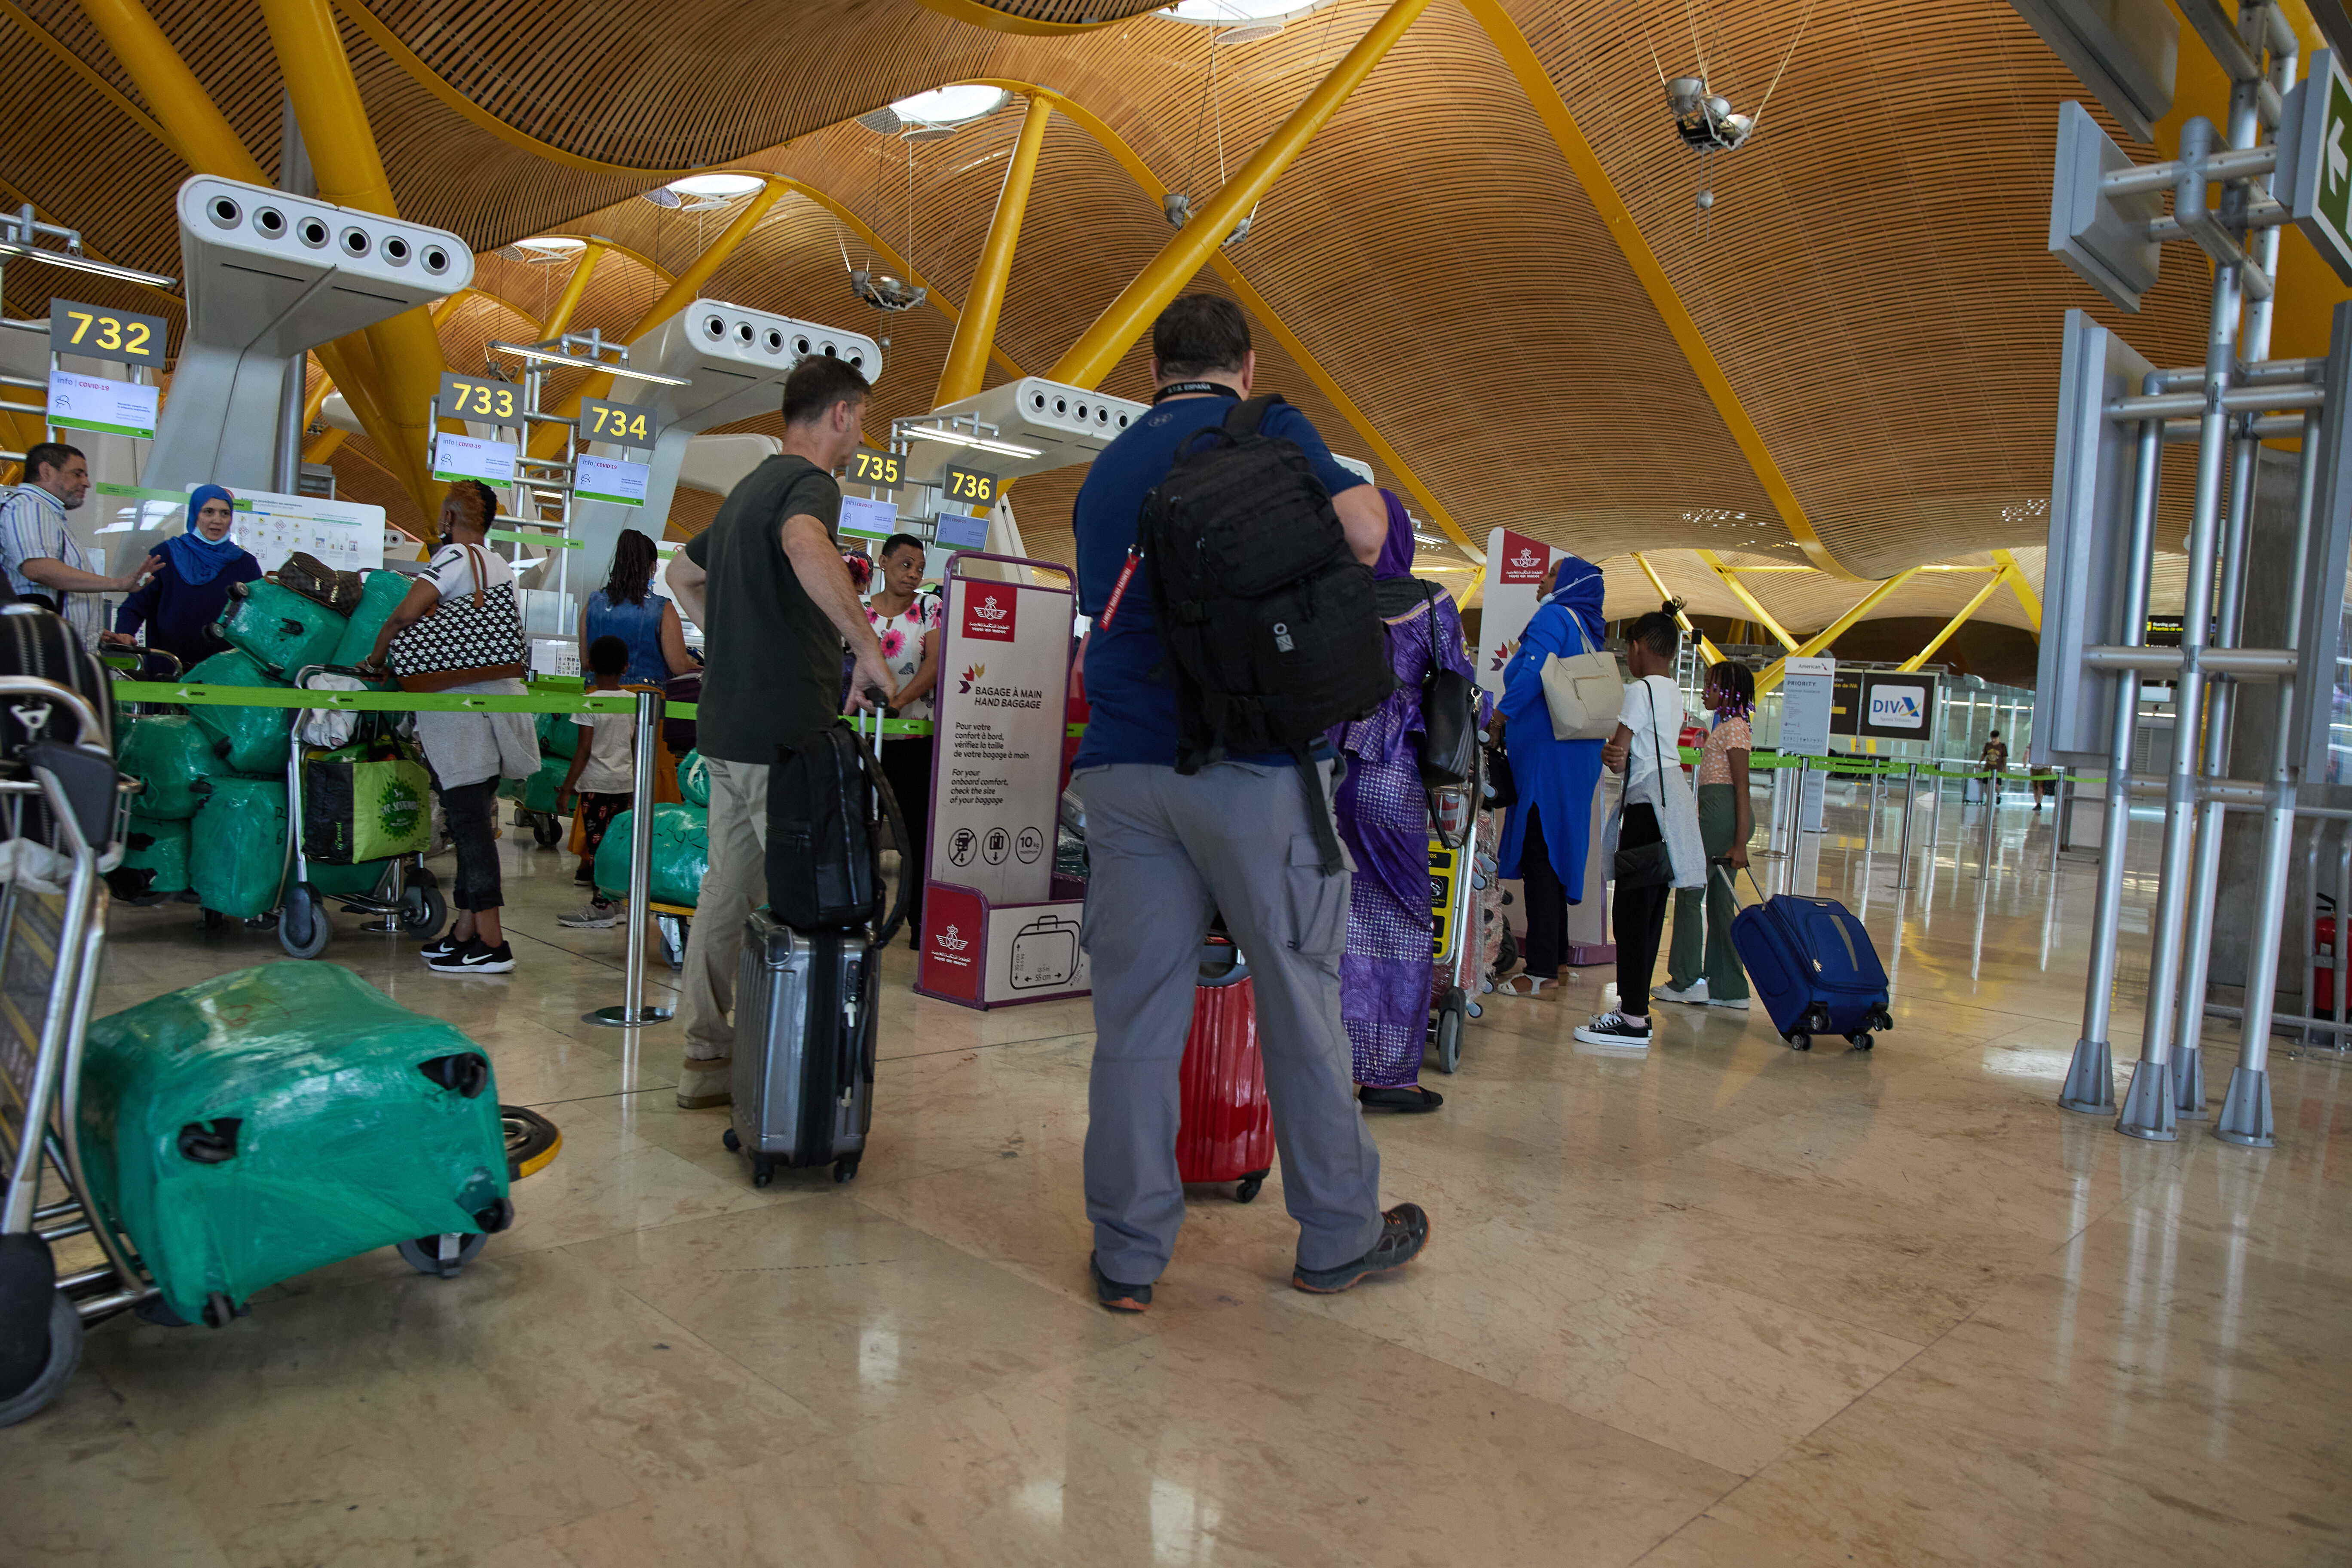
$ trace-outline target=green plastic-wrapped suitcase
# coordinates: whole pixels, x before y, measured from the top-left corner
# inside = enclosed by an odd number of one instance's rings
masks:
[[[328,662],[343,666],[362,665],[373,652],[383,624],[405,596],[415,579],[391,570],[375,570],[364,574],[360,605],[351,612],[343,631]]]
[[[348,627],[345,617],[326,606],[265,578],[230,585],[227,605],[216,625],[233,647],[248,654],[273,675],[287,679],[302,667],[330,663]]]
[[[137,815],[157,821],[184,821],[193,816],[210,793],[214,780],[226,771],[214,749],[215,737],[186,715],[148,715],[131,721],[122,737],[117,753],[118,769],[145,785],[134,799]]]
[[[690,750],[679,761],[677,771],[677,782],[684,804],[702,807],[708,807],[709,789],[708,770],[705,760],[698,750]]]
[[[536,724],[541,750],[544,755],[562,758],[567,764],[576,752],[585,728],[575,722],[571,714],[551,713],[539,715]]]
[[[134,813],[129,819],[122,857],[117,869],[108,874],[108,885],[116,897],[132,899],[185,891],[190,888],[189,863],[191,849],[191,824],[185,821],[157,821]]]
[[[203,907],[232,917],[251,918],[278,908],[288,863],[288,811],[286,785],[282,780],[227,776],[215,781],[214,793],[192,822],[189,879]]]
[[[189,717],[213,738],[215,752],[237,772],[257,774],[283,773],[290,752],[290,733],[294,710],[287,708],[201,705],[192,705]],[[249,654],[233,647],[202,661],[184,674],[190,684],[285,689],[289,682],[270,677]]]
[[[520,799],[523,808],[529,811],[553,814],[557,809],[557,795],[570,772],[571,759],[566,756],[551,755],[543,758],[537,772],[528,780],[520,781],[522,786]]]
[[[331,751],[308,750],[302,765],[303,851],[307,860],[345,865],[389,858],[426,849],[431,838],[429,773],[416,752],[391,738],[377,738]]]
[[[384,1245],[501,1230],[511,1217],[504,1140],[493,1072],[486,1054],[453,1026],[405,1010],[342,966],[288,962],[236,971],[101,1019],[89,1026],[80,1087],[79,1139],[95,1201],[130,1237],[171,1309],[186,1321],[222,1323],[257,1289]]]
[[[671,803],[654,805],[648,892],[653,902],[692,908],[698,904],[699,889],[709,871],[708,811],[704,807]],[[594,882],[601,892],[625,898],[629,889],[629,865],[634,811],[622,811],[612,819],[599,846],[593,865]]]

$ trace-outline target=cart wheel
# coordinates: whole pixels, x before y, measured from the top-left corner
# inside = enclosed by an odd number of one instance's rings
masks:
[[[1248,1205],[1258,1196],[1263,1187],[1265,1173],[1258,1173],[1244,1176],[1238,1184],[1235,1194],[1236,1203]]]
[[[457,1235],[458,1245],[455,1256],[445,1259],[441,1255],[442,1237],[437,1235],[398,1243],[396,1248],[400,1256],[419,1272],[446,1279],[455,1278],[486,1244],[487,1237],[479,1232]]]
[[[1450,1075],[1456,1072],[1460,1061],[1465,1005],[1457,991],[1445,1004],[1438,1016],[1435,1031],[1436,1063],[1441,1071]]]
[[[202,1315],[205,1326],[217,1330],[225,1328],[237,1317],[246,1315],[246,1310],[237,1307],[225,1292],[214,1291],[208,1295]]]
[[[535,842],[542,848],[552,847],[562,840],[564,835],[564,828],[562,820],[551,813],[535,813],[531,824]]]
[[[722,1132],[722,1145],[729,1152],[736,1152],[740,1151],[740,1141],[735,1130],[730,1126]]]
[[[446,899],[434,882],[412,880],[404,890],[397,918],[403,931],[411,935],[428,939],[440,932],[447,914]]]
[[[47,1359],[29,1384],[11,1396],[0,1397],[0,1428],[26,1420],[52,1403],[77,1368],[82,1350],[83,1326],[73,1302],[62,1293],[53,1293],[48,1315]]]
[[[1474,1020],[1482,1018],[1484,1015],[1483,1005],[1473,999],[1465,1001],[1465,1012],[1468,1018]]]
[[[856,1178],[858,1169],[860,1157],[856,1155],[845,1155],[834,1162],[833,1177],[836,1184],[845,1184]]]
[[[1809,1051],[1811,1047],[1811,1037],[1810,1034],[1802,1032],[1792,1032],[1782,1037],[1792,1048],[1801,1051]]]
[[[298,883],[288,890],[283,903],[278,931],[283,949],[293,958],[314,959],[325,950],[331,937],[331,927],[322,903],[315,889],[308,883]]]
[[[1847,1038],[1854,1049],[1860,1051],[1871,1051],[1874,1044],[1870,1034],[1865,1030],[1848,1035]]]
[[[519,1181],[548,1166],[561,1150],[562,1141],[560,1130],[545,1117],[522,1106],[501,1105],[500,1111],[510,1182]]]
[[[773,1163],[765,1157],[753,1156],[752,1184],[757,1187],[765,1187],[771,1184],[773,1174]]]

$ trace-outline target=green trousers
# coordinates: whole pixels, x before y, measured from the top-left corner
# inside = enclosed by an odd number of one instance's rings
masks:
[[[1706,889],[1678,889],[1675,896],[1673,930],[1669,961],[1669,979],[1674,987],[1685,987],[1704,975],[1711,999],[1741,999],[1750,994],[1747,977],[1730,941],[1730,923],[1738,907],[1723,868],[1711,867]],[[1703,848],[1710,863],[1721,858],[1733,847],[1737,823],[1736,797],[1732,784],[1706,784],[1696,790],[1696,802]]]

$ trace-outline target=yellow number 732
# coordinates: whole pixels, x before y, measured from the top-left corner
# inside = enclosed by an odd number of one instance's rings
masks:
[[[145,323],[136,321],[126,323],[113,317],[83,311],[68,311],[68,318],[76,323],[70,342],[79,346],[87,336],[92,338],[92,346],[106,351],[118,351],[142,356],[147,353],[152,331]]]

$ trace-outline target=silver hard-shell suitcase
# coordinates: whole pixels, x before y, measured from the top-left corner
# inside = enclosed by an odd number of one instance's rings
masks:
[[[872,1119],[878,958],[863,931],[803,932],[776,921],[762,908],[747,921],[738,979],[729,1149],[748,1154],[755,1185],[768,1185],[776,1166],[804,1167],[831,1163],[836,1182],[846,1182],[856,1175]]]

